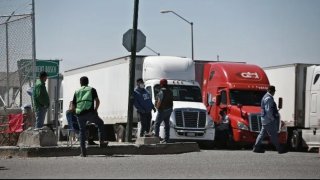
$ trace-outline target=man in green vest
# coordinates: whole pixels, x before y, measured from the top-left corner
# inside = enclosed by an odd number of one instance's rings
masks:
[[[34,103],[35,111],[36,118],[35,129],[38,129],[43,127],[46,114],[50,103],[49,101],[49,97],[45,84],[48,75],[47,74],[45,71],[41,71],[43,72],[40,72],[39,79],[38,78],[34,87],[32,95],[33,95],[33,99]]]
[[[75,92],[73,100],[73,108],[75,108],[76,115],[78,119],[80,134],[80,141],[81,155],[82,157],[86,157],[87,155],[85,142],[86,138],[86,127],[87,121],[88,121],[97,125],[98,127],[98,132],[100,144],[100,147],[107,147],[108,143],[107,141],[105,142],[106,138],[103,120],[99,117],[97,112],[100,104],[100,101],[98,97],[96,89],[89,86],[88,87],[89,81],[89,79],[85,76],[84,76],[80,78],[80,82],[81,88]]]

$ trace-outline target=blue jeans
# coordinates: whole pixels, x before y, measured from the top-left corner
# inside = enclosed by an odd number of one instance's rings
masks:
[[[147,113],[139,113],[138,111],[138,117],[141,123],[140,136],[141,137],[142,137],[145,135],[145,131],[147,133],[149,133],[150,129],[151,119],[152,117],[151,112]]]
[[[274,121],[266,125],[262,125],[262,128],[256,140],[255,146],[253,147],[257,148],[261,148],[262,142],[267,132],[273,145],[276,147],[277,151],[280,151],[280,147],[278,139],[278,125],[276,121]]]
[[[173,110],[171,109],[165,109],[167,110],[158,111],[158,112],[155,123],[155,136],[158,137],[159,137],[160,126],[162,122],[163,121],[164,121],[165,127],[165,136],[164,140],[167,141],[169,140],[170,136],[170,117]]]
[[[98,127],[98,134],[100,142],[106,140],[105,130],[104,127],[104,123],[102,119],[100,118],[96,112],[88,112],[82,115],[78,115],[78,119],[80,134],[80,143],[81,153],[84,155],[86,155],[86,148],[85,144],[86,136],[86,127],[87,121],[88,121],[97,125]]]
[[[36,111],[36,121],[35,128],[41,128],[43,127],[46,114],[48,108],[44,107],[39,107]]]
[[[68,123],[68,129],[72,130],[73,131],[77,134],[79,134],[79,127],[78,123],[77,118],[74,113],[73,113],[69,111],[67,111],[66,116]]]

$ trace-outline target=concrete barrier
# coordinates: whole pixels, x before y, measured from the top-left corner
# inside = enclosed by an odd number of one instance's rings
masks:
[[[31,127],[21,133],[18,140],[17,145],[17,146],[22,147],[38,147],[53,146],[57,146],[57,138],[53,131],[49,128],[45,126],[46,127],[40,128],[42,129],[35,130],[32,128]]]

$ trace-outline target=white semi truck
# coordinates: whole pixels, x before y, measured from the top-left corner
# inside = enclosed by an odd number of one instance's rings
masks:
[[[294,150],[302,150],[302,148],[308,148],[309,151],[312,148],[320,148],[320,65],[297,63],[295,64],[290,64],[277,66],[267,67],[264,68],[269,80],[270,84],[276,86],[275,100],[282,96],[283,100],[283,106],[280,111],[281,119],[285,122],[288,129],[288,145]]]
[[[160,88],[159,83],[162,78],[167,78],[169,86],[173,92],[174,97],[173,112],[170,118],[170,139],[178,141],[200,141],[212,144],[215,136],[215,130],[213,122],[206,110],[201,98],[201,92],[199,84],[195,80],[195,73],[194,62],[188,58],[168,56],[136,56],[135,79],[143,78],[146,89],[151,93],[153,103]],[[68,108],[69,103],[72,99],[75,91],[80,87],[79,81],[80,77],[85,76],[89,77],[89,86],[96,88],[100,101],[100,106],[98,112],[107,127],[106,130],[108,135],[112,136],[112,130],[114,130],[115,140],[123,142],[127,120],[129,85],[129,68],[130,56],[126,56],[95,64],[70,70],[64,72],[63,93],[64,104],[63,109],[64,113]],[[133,119],[133,126],[138,132],[139,124],[137,118],[136,110],[134,108]],[[160,126],[160,136],[164,139],[164,125]],[[157,113],[152,112],[152,123],[154,123]],[[67,123],[65,113],[63,120],[62,124],[64,127]]]

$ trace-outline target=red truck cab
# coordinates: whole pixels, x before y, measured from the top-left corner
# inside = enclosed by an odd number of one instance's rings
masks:
[[[263,69],[256,65],[241,63],[228,62],[196,61],[196,79],[201,86],[202,94],[202,100],[206,107],[216,126],[216,140],[221,143],[222,141],[226,145],[243,144],[250,145],[254,144],[257,137],[261,129],[261,110],[260,106],[262,97],[266,94],[269,84],[269,80]],[[279,137],[280,143],[286,143],[287,137],[287,133],[284,124],[279,123]],[[267,137],[265,142],[269,142]]]

